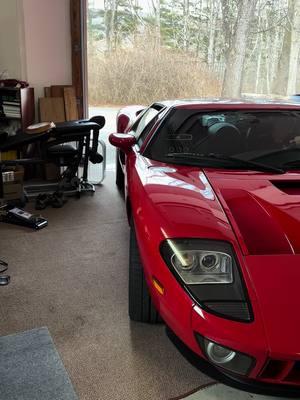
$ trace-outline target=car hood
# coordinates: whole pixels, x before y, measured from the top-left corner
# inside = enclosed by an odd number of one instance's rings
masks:
[[[180,237],[192,237],[197,238],[201,237],[229,241],[234,241],[234,234],[228,219],[217,196],[216,195],[204,172],[198,168],[184,167],[170,167],[152,161],[145,169],[144,167],[140,177],[143,181],[143,187],[146,193],[144,205],[148,203],[147,212],[148,217],[153,209],[154,215],[159,215],[159,220],[163,229],[163,236],[171,238]]]
[[[240,172],[236,173],[220,172],[206,170],[206,174],[224,209],[235,232],[244,254],[255,255],[300,254],[300,237],[299,233],[300,223],[300,173],[288,173],[283,175]]]
[[[300,315],[298,311],[300,307],[299,285],[300,279],[300,174],[294,173],[280,175],[241,171],[232,171],[178,167],[160,167],[152,164],[148,169],[145,187],[156,209],[162,216],[162,226],[166,227],[166,236],[171,237],[204,237],[231,241],[239,253],[243,271],[251,297],[255,295],[259,309],[255,310],[262,315],[271,356],[276,357],[289,355],[300,358]]]
[[[300,254],[300,174],[296,173],[278,174],[266,174],[258,172],[219,170],[180,166],[166,166],[156,162],[151,162],[147,169],[147,173],[143,174],[144,186],[147,196],[164,221],[169,237],[204,237],[237,242],[244,255]]]
[[[244,173],[231,174],[226,172],[206,171],[208,178],[215,190],[232,225],[245,256],[245,265],[256,294],[263,319],[271,357],[280,359],[288,356],[297,360],[300,356],[300,316],[299,312],[300,304],[299,288],[300,276],[300,173],[287,173],[283,175],[248,174]]]

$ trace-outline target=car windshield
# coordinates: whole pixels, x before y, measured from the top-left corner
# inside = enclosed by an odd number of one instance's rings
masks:
[[[195,165],[199,159],[199,166],[213,166],[225,168],[240,167],[244,169],[257,169],[258,164],[262,170],[264,166],[285,170],[289,169],[300,168],[300,111],[296,110],[247,111],[241,110],[199,112],[199,110],[179,109],[174,109],[158,130],[145,152],[145,156],[160,161]]]

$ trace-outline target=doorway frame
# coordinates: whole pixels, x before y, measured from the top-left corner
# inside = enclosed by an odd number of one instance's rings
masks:
[[[72,83],[75,89],[77,101],[79,118],[88,118],[88,88],[87,65],[87,0],[70,0],[70,17],[71,39],[72,67]]]

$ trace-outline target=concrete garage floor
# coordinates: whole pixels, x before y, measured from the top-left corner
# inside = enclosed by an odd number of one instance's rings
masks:
[[[127,313],[128,259],[128,244],[129,230],[125,216],[123,200],[115,188],[113,172],[109,172],[104,184],[93,197],[87,195],[78,200],[72,199],[61,209],[47,208],[42,214],[49,219],[49,227],[37,232],[13,225],[0,224],[0,258],[8,261],[12,280],[9,286],[0,288],[0,336],[16,333],[43,326],[47,326],[78,394],[80,400],[119,400],[168,399],[180,396],[211,380],[196,370],[183,359],[166,337],[163,326],[149,326],[137,323],[130,323]]]
[[[130,322],[127,315],[128,255],[128,245],[129,231],[125,215],[124,203],[115,186],[113,169],[114,151],[110,148],[108,156],[108,170],[106,179],[94,196],[87,195],[78,200],[72,199],[61,209],[47,208],[42,214],[49,220],[49,226],[43,230],[36,232],[17,226],[0,224],[0,258],[8,261],[12,278],[11,284],[0,289],[0,336],[16,333],[47,325],[80,400],[161,400],[186,398],[193,400],[232,399],[243,400],[256,398],[262,400],[266,398],[237,391],[219,384],[210,386],[191,395],[194,390],[213,381],[195,369],[181,356],[166,337],[163,326],[153,326]],[[103,139],[114,130],[114,118],[116,111],[96,110],[108,117],[107,129],[102,132]]]
[[[288,400],[281,397],[273,397],[253,394],[242,391],[237,390],[233,388],[226,386],[216,383],[218,384],[212,384],[205,387],[197,391],[193,394],[184,398],[187,400],[246,400]]]

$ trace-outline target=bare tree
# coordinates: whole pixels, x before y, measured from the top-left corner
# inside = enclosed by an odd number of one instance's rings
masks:
[[[154,13],[155,21],[155,46],[156,50],[159,50],[161,45],[161,4],[160,0],[151,0]]]
[[[215,39],[216,25],[217,17],[216,0],[210,0],[209,7],[209,37],[208,43],[207,58],[207,63],[209,67],[213,68],[214,66],[214,61],[215,43]]]
[[[147,0],[148,6],[144,8],[142,0],[104,0],[104,7],[101,12],[93,0],[89,0],[90,14],[90,36],[95,44],[94,48],[100,53],[106,51],[111,52],[119,49],[153,47],[155,53],[162,57],[165,52],[181,55],[175,60],[183,65],[188,60],[192,71],[194,65],[206,63],[206,72],[213,75],[218,89],[222,86],[222,96],[239,97],[241,92],[291,94],[297,91],[297,83],[300,83],[299,68],[300,46],[300,0]],[[183,80],[182,87],[187,84]],[[206,76],[201,76],[204,82]]]
[[[254,12],[257,0],[239,0],[238,13],[232,38],[226,57],[226,66],[223,84],[222,93],[223,96],[228,96],[239,97],[241,94],[243,71],[246,53],[247,43],[250,25]]]
[[[233,33],[233,28],[231,18],[231,5],[229,1],[227,0],[221,0],[222,14],[222,32],[224,39],[224,47],[225,61],[228,57],[228,55],[231,45]]]
[[[183,9],[183,48],[186,52],[187,51],[189,50],[190,38],[190,28],[189,30],[190,24],[190,0],[183,0],[183,5],[182,3]]]
[[[105,25],[106,46],[106,50],[109,52],[113,50],[115,46],[116,42],[116,26],[115,28],[116,13],[118,4],[118,0],[104,0]]]
[[[284,95],[291,93],[295,90],[297,73],[297,64],[299,56],[299,42],[297,45],[297,36],[299,38],[299,32],[296,31],[299,29],[299,1],[295,0],[288,0],[288,10],[285,27],[284,36],[281,49],[276,73],[274,78],[273,87],[273,93]],[[294,25],[298,22],[298,26]],[[295,75],[292,78],[291,74]],[[297,16],[295,12],[297,9]]]
[[[288,74],[287,91],[286,95],[290,95],[296,92],[296,88],[297,78],[299,66],[298,66],[300,47],[300,0],[294,0],[292,6],[292,10],[293,10],[292,14],[291,25],[291,39],[290,48],[289,67]]]

